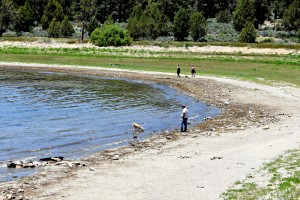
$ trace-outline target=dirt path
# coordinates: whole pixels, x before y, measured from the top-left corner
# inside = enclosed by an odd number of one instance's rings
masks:
[[[106,48],[114,49],[135,50],[133,51],[139,50],[155,52],[163,51],[164,52],[168,51],[175,52],[189,52],[210,53],[221,52],[225,53],[229,53],[258,54],[276,54],[280,55],[289,54],[299,54],[300,50],[280,48],[261,48],[243,47],[223,46],[219,46],[209,45],[200,47],[196,46],[182,47],[175,47],[171,46],[165,47],[153,46],[145,45],[147,46],[139,45],[128,46],[116,47],[98,47],[90,43],[86,43],[70,44],[58,42],[54,40],[51,40],[47,42],[42,41],[30,42],[24,42],[0,41],[0,47],[13,46],[17,47],[34,48],[89,48],[108,49]]]
[[[264,163],[287,150],[299,146],[300,138],[300,89],[286,86],[271,87],[240,81],[222,78],[204,77],[177,79],[175,75],[165,74],[133,73],[129,72],[102,70],[91,68],[77,68],[72,70],[64,68],[63,70],[74,73],[83,73],[97,75],[105,75],[155,81],[163,83],[182,90],[206,102],[220,106],[225,111],[221,117],[209,123],[192,128],[187,135],[179,135],[178,139],[169,139],[165,137],[159,137],[155,139],[157,145],[147,146],[128,154],[122,155],[117,160],[107,159],[102,159],[103,154],[97,154],[87,160],[91,161],[87,167],[73,171],[71,175],[62,179],[56,179],[52,172],[42,176],[49,181],[43,182],[38,179],[32,179],[36,187],[25,192],[28,196],[32,196],[36,199],[120,199],[147,199],[151,200],[158,199],[183,199],[217,199],[231,185],[236,181],[242,179],[248,174],[259,168]],[[60,67],[43,66],[43,70],[62,71]],[[71,173],[65,170],[59,172]],[[37,69],[36,65],[31,69]],[[120,150],[114,153],[119,154]],[[173,135],[178,135],[175,131]]]

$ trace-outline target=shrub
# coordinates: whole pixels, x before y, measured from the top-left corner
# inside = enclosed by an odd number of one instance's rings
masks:
[[[276,37],[276,31],[275,31],[271,29],[267,29],[265,30],[261,30],[259,31],[259,35],[263,37]]]
[[[285,31],[277,31],[276,34],[276,38],[281,38],[283,39],[288,38],[294,36],[295,36],[291,30],[291,32]]]
[[[203,39],[204,41],[211,42],[234,42],[238,41],[238,35],[237,31],[233,28],[233,26],[232,22],[228,23],[217,23],[217,20],[214,18],[210,18],[206,21],[208,21],[207,28],[207,34]]]
[[[99,46],[120,46],[129,45],[132,43],[132,39],[129,35],[127,31],[118,26],[114,24],[106,24],[101,28],[97,28],[92,32],[91,37],[91,42],[96,45]]]
[[[264,39],[259,42],[261,43],[274,43],[274,39],[272,38],[264,38]]]
[[[47,31],[42,29],[42,27],[34,27],[32,31],[33,35],[36,37],[48,37],[48,35]]]
[[[5,32],[1,35],[4,37],[16,37],[17,36],[16,32],[8,31],[6,32]]]
[[[242,42],[251,43],[255,43],[257,35],[257,32],[252,22],[246,22],[246,23],[245,27],[244,27],[239,35],[239,41]]]

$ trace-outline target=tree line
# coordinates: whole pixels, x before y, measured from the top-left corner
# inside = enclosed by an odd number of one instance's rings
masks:
[[[14,31],[20,35],[24,32],[29,32],[35,27],[42,27],[42,29],[47,31],[49,37],[71,37],[74,32],[74,27],[79,27],[81,32],[81,40],[86,33],[90,35],[95,29],[100,27],[107,21],[121,23],[126,23],[126,27],[132,38],[136,40],[144,38],[155,39],[161,36],[174,36],[175,40],[185,40],[187,36],[191,36],[194,41],[201,41],[201,39],[206,33],[206,18],[216,18],[221,22],[233,22],[233,26],[238,32],[242,33],[244,28],[257,29],[259,25],[263,24],[265,20],[271,20],[280,19],[282,28],[289,31],[298,31],[300,28],[300,0],[125,0],[29,0],[0,0],[0,35],[9,30]]]

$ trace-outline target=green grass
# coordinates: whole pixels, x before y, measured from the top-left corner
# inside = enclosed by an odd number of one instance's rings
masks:
[[[191,66],[195,66],[197,71],[196,75],[208,75],[232,77],[266,84],[277,83],[288,83],[300,86],[300,55],[269,55],[253,54],[231,53],[209,53],[162,51],[134,50],[130,49],[112,48],[42,48],[34,47],[30,48],[10,46],[0,48],[0,61],[5,62],[18,62],[33,63],[56,64],[69,65],[92,66],[100,67],[150,71],[165,72],[175,73],[178,63],[181,67],[183,74],[190,74]]]
[[[286,152],[273,161],[264,165],[262,168],[253,174],[251,174],[251,178],[247,178],[241,181],[237,181],[234,185],[222,194],[222,199],[260,199],[272,199],[295,200],[300,199],[300,190],[299,186],[300,182],[300,161],[299,163],[300,155],[300,149],[290,150]],[[290,167],[292,164],[293,168]]]

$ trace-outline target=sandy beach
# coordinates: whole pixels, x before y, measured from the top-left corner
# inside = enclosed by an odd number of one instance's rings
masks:
[[[81,168],[59,167],[52,166],[42,169],[39,174],[16,181],[0,184],[0,191],[7,191],[17,188],[22,188],[24,199],[100,199],[129,199],[141,199],[145,200],[164,199],[180,200],[187,199],[202,199],[209,200],[220,199],[220,195],[236,181],[244,178],[249,174],[260,168],[263,164],[273,159],[287,150],[299,147],[300,141],[300,89],[287,85],[267,86],[233,79],[199,76],[201,72],[194,78],[190,77],[177,78],[175,74],[156,73],[136,71],[113,70],[101,68],[28,64],[14,63],[0,63],[0,68],[30,69],[37,70],[63,72],[115,77],[152,81],[167,85],[207,103],[222,108],[222,114],[199,125],[190,127],[188,132],[183,134],[177,130],[163,133],[144,141],[140,141],[123,148],[107,150],[81,160],[86,166]]]

